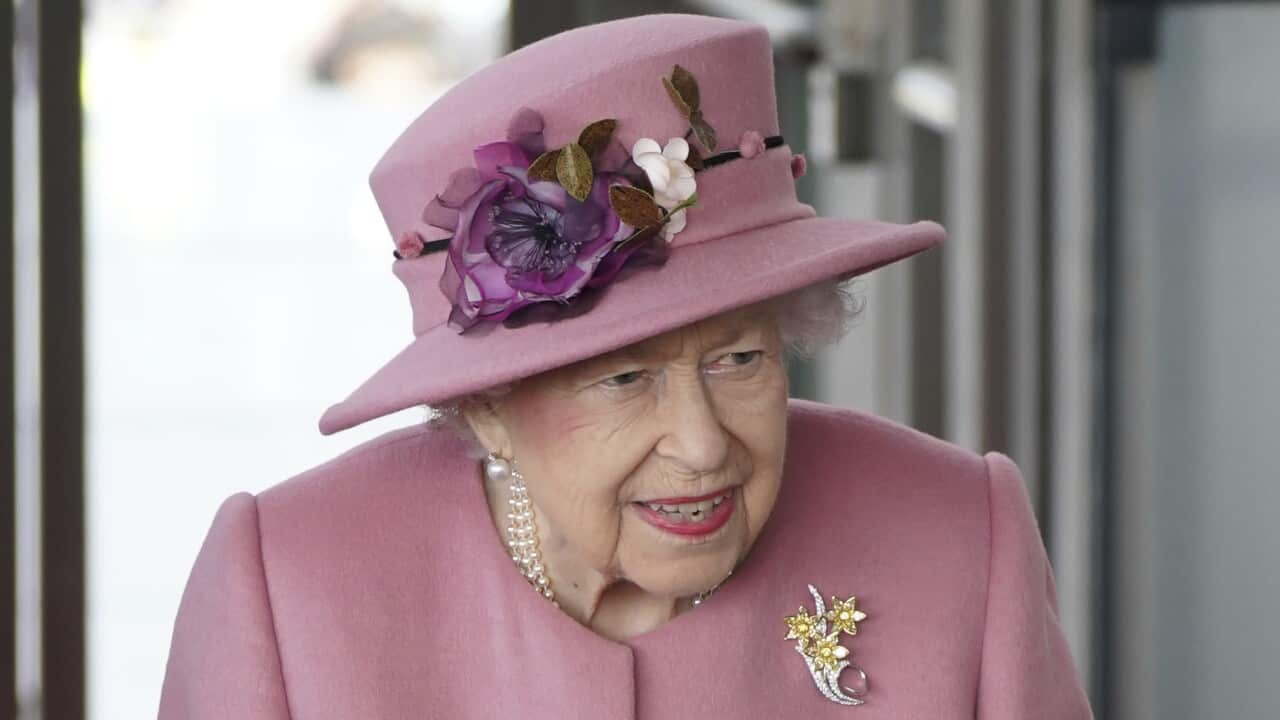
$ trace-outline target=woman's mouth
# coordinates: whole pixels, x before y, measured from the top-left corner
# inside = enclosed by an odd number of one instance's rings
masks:
[[[647,522],[661,530],[679,535],[697,537],[711,534],[724,525],[732,515],[734,507],[734,488],[728,488],[707,495],[691,498],[665,498],[632,503],[641,517]]]

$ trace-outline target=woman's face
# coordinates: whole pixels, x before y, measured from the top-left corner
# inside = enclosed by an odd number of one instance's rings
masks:
[[[542,546],[552,573],[557,558],[570,558],[614,580],[626,580],[651,593],[672,597],[696,594],[722,581],[751,547],[772,510],[778,492],[784,459],[787,383],[776,323],[765,307],[757,306],[723,314],[604,355],[524,380],[495,402],[485,421],[471,423],[487,446],[514,460],[524,476],[543,531]]]

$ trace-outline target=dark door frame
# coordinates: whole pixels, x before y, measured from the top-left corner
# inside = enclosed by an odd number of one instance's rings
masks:
[[[0,314],[0,402],[4,406],[0,416],[0,506],[8,516],[0,527],[0,613],[4,614],[0,659],[6,717],[18,717],[17,654],[18,540],[16,528],[18,422],[16,360],[18,354],[15,204],[14,100],[19,78],[33,82],[38,113],[38,187],[39,297],[23,300],[37,303],[39,322],[39,477],[25,480],[39,485],[40,694],[22,711],[42,717],[75,720],[86,716],[85,606],[84,333],[82,114],[80,90],[82,0],[23,0],[0,9],[0,34],[7,46],[0,67],[8,109],[0,123],[0,232],[4,234],[0,256],[0,291],[5,309]],[[22,550],[23,557],[37,556],[37,547]]]
[[[72,720],[83,718],[86,712],[85,563],[85,432],[84,232],[82,117],[80,82],[83,8],[80,0],[41,0],[37,3],[39,116],[40,351],[40,392],[42,676],[44,717]]]

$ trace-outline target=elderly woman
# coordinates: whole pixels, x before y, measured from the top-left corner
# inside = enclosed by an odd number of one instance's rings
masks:
[[[434,104],[396,141],[372,174],[372,186],[395,243],[394,272],[408,289],[416,338],[320,422],[325,434],[419,403],[435,408],[432,421],[389,433],[256,496],[237,494],[221,507],[196,562],[178,614],[160,709],[160,718],[620,718],[793,717],[1079,719],[1090,715],[1056,617],[1052,577],[1018,470],[1003,454],[978,455],[872,415],[788,400],[786,358],[838,336],[855,310],[842,281],[942,242],[941,228],[815,218],[793,189],[805,166],[778,134],[769,38],[759,26],[696,16],[652,16],[577,29],[522,49],[468,78]]]

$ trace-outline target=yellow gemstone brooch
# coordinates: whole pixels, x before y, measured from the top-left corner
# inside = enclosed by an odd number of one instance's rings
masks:
[[[814,586],[809,585],[808,589],[815,601],[815,613],[810,615],[806,607],[800,607],[796,614],[785,618],[787,629],[786,640],[796,639],[796,651],[802,656],[818,690],[825,697],[835,703],[852,706],[863,704],[868,685],[866,672],[850,661],[850,651],[839,643],[841,633],[853,636],[857,634],[859,624],[868,616],[856,608],[856,597],[852,596],[844,600],[832,595],[830,608],[825,607],[822,596]],[[840,686],[840,676],[846,669],[855,674],[852,687]]]

